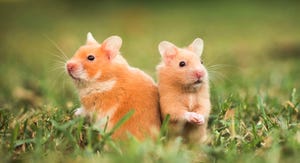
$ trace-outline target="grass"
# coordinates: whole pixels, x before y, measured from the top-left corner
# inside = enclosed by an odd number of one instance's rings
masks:
[[[154,162],[299,162],[300,158],[300,79],[299,74],[300,50],[300,38],[299,3],[295,1],[285,2],[275,1],[271,4],[259,1],[243,2],[192,2],[188,3],[178,2],[148,2],[138,3],[134,1],[126,2],[82,2],[78,1],[26,2],[20,1],[10,2],[2,1],[0,5],[0,35],[0,71],[1,75],[0,86],[0,157],[2,162]],[[123,39],[122,53],[131,65],[142,69],[156,79],[155,68],[160,59],[157,48],[158,43],[163,40],[168,40],[180,46],[188,45],[196,36],[205,40],[204,61],[210,72],[213,110],[209,121],[210,139],[209,143],[198,146],[182,143],[181,139],[169,140],[165,137],[166,129],[161,129],[162,137],[156,141],[139,142],[134,139],[124,142],[118,142],[110,139],[110,132],[96,127],[90,120],[73,117],[74,109],[80,106],[76,92],[69,77],[65,74],[62,67],[65,60],[62,56],[61,50],[70,58],[77,48],[84,43],[88,31],[92,32],[96,39],[100,41],[113,34],[119,34]],[[98,140],[98,134],[103,135],[103,139]]]

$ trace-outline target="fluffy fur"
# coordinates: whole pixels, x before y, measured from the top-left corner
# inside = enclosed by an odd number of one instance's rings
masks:
[[[157,87],[151,77],[138,69],[130,67],[124,58],[120,54],[119,49],[121,48],[122,42],[121,38],[117,36],[112,36],[108,38],[100,44],[94,39],[91,33],[88,33],[86,45],[81,46],[70,60],[66,64],[66,68],[69,74],[73,79],[78,90],[82,107],[77,110],[75,114],[78,115],[88,115],[95,112],[99,120],[109,117],[108,124],[108,129],[110,129],[128,112],[133,108],[135,111],[132,117],[126,122],[113,134],[113,138],[122,139],[126,137],[128,132],[140,140],[146,137],[156,137],[161,124],[160,117]]]
[[[159,81],[158,86],[160,97],[160,105],[163,118],[165,118],[169,113],[170,117],[170,134],[177,136],[182,136],[186,141],[193,142],[203,142],[206,137],[206,131],[209,114],[211,109],[209,87],[209,83],[207,70],[201,62],[200,58],[203,48],[203,41],[198,38],[187,48],[179,48],[170,42],[164,41],[159,44],[159,51],[162,57],[162,62],[157,67],[157,72]]]

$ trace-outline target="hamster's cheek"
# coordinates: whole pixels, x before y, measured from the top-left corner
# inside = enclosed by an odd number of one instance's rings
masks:
[[[88,76],[89,80],[96,80],[100,78],[102,74],[102,72],[100,71],[95,71],[97,72],[88,73]]]
[[[182,79],[182,82],[186,84],[190,83],[190,82],[193,77],[192,73],[187,69],[188,70],[180,71],[182,72],[178,73],[178,76],[177,74],[178,78],[180,78],[181,81]]]
[[[74,76],[78,77],[79,78],[84,80],[88,80],[89,78],[88,77],[87,70],[83,67],[84,66],[80,64],[78,67],[77,71],[74,72]]]
[[[85,80],[89,80],[89,78],[86,72],[84,71],[83,70],[80,74],[80,78]]]

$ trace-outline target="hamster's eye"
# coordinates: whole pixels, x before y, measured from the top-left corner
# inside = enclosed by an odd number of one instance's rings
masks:
[[[201,64],[203,64],[204,63],[201,59]]]
[[[95,58],[93,55],[89,55],[87,58],[89,61],[93,61]]]
[[[179,64],[180,67],[183,67],[187,64],[183,61],[181,61]]]

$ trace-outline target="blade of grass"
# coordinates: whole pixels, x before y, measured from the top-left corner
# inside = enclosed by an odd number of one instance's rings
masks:
[[[168,128],[170,117],[170,115],[168,114],[163,121],[162,126],[161,124],[160,137],[162,140],[165,139],[168,135]]]
[[[109,132],[108,135],[111,135],[119,128],[134,114],[134,110],[133,109],[131,110],[124,115],[116,124]]]

